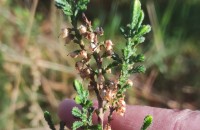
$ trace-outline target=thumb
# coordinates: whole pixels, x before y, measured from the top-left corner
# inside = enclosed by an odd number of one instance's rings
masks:
[[[122,129],[129,130],[140,130],[141,127],[143,123],[143,121],[146,115],[152,115],[153,117],[153,123],[148,130],[200,130],[200,126],[197,124],[200,124],[200,112],[198,111],[185,110],[181,111],[168,109],[164,109],[151,107],[143,106],[131,106],[127,105],[125,115],[123,116],[117,115],[115,112],[113,115],[113,119],[111,123],[112,130],[124,130]],[[76,104],[73,100],[68,99],[64,99],[66,100],[62,101],[59,107],[58,114],[61,120],[65,122],[67,126],[67,127],[71,128],[72,124],[76,120],[71,113],[73,107],[76,106],[80,108],[81,108],[81,106]]]
[[[124,130],[122,129],[129,130],[140,130],[141,127],[143,123],[143,121],[146,115],[152,115],[153,117],[153,123],[148,130],[200,130],[200,126],[197,124],[200,124],[200,111],[182,110],[183,111],[168,109],[164,109],[151,107],[143,106],[127,106],[127,109],[124,116],[123,117],[115,114],[113,115],[113,119],[114,119],[111,123],[112,129],[115,130]]]

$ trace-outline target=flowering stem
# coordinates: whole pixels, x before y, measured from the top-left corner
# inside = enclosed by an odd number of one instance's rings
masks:
[[[138,66],[133,66],[135,63],[144,61],[144,55],[136,55],[136,46],[144,41],[143,35],[150,31],[150,25],[141,25],[144,17],[144,13],[141,9],[141,5],[139,0],[132,0],[132,8],[131,23],[125,27],[120,29],[126,40],[126,44],[124,49],[122,49],[123,53],[121,58],[113,49],[113,44],[111,40],[106,40],[102,42],[98,42],[98,36],[103,36],[103,30],[100,26],[93,30],[91,23],[83,13],[82,17],[85,23],[85,25],[78,26],[78,16],[80,16],[81,12],[85,11],[90,0],[56,0],[56,4],[58,8],[62,9],[65,14],[71,16],[71,23],[73,27],[72,29],[64,29],[64,33],[63,38],[68,38],[79,45],[81,49],[76,50],[69,54],[71,57],[75,58],[79,56],[80,60],[76,62],[76,68],[79,72],[81,78],[89,80],[88,88],[92,88],[96,95],[98,102],[98,108],[96,109],[93,108],[92,102],[89,98],[89,91],[84,89],[81,83],[75,80],[74,85],[76,91],[78,95],[75,98],[76,103],[82,105],[82,111],[77,108],[73,108],[72,113],[73,115],[82,120],[73,122],[72,130],[75,130],[79,128],[88,129],[103,130],[110,130],[111,128],[110,124],[112,120],[112,116],[114,111],[115,111],[122,116],[124,115],[126,108],[126,104],[124,100],[124,92],[131,86],[132,82],[130,80],[128,83],[128,78],[130,74],[135,73],[144,72],[144,67]],[[113,67],[121,67],[120,74],[119,78],[114,80],[105,77],[112,72]],[[93,112],[96,112],[98,119],[98,125],[92,125],[92,116]],[[104,113],[109,109],[108,122],[103,129]],[[103,62],[105,58],[112,58],[112,62],[104,67]],[[94,58],[96,64],[94,66],[90,58]],[[83,42],[87,41],[86,44]]]

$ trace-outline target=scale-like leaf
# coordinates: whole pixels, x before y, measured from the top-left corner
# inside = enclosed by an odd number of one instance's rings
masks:
[[[144,119],[143,126],[142,124],[141,130],[147,130],[147,128],[151,125],[153,121],[153,117],[151,115],[147,115]]]
[[[131,12],[131,29],[134,29],[138,22],[140,16],[141,10],[141,4],[139,0],[134,0],[132,1],[132,5],[131,8],[132,6],[131,10],[132,14]]]
[[[79,121],[76,121],[73,123],[72,130],[75,130],[83,126],[84,125],[83,122]]]
[[[138,21],[137,28],[138,30],[141,26],[144,19],[144,13],[141,9],[139,18]]]
[[[74,107],[72,110],[72,115],[79,118],[82,116],[82,112],[81,111],[78,107]]]
[[[76,90],[79,95],[82,95],[83,93],[83,87],[81,83],[77,80],[74,80],[74,81],[73,85],[75,90]]]
[[[129,71],[130,75],[132,73],[143,73],[147,70],[146,69],[143,65],[138,65],[140,66],[137,66],[130,70]]]
[[[64,0],[55,0],[55,4],[57,8],[62,9],[65,7],[66,3],[66,1]]]
[[[100,124],[96,125],[94,125],[90,127],[91,129],[92,130],[102,130],[102,128]]]
[[[90,108],[88,107],[92,107],[93,103],[91,100],[87,100],[85,106],[85,107]]]
[[[141,36],[145,34],[150,32],[151,30],[151,29],[150,25],[144,25],[139,29],[138,34],[140,36]]]
[[[57,8],[62,9],[62,10],[64,13],[65,14],[69,16],[70,15],[72,15],[71,5],[65,0],[55,0],[55,4]]]
[[[75,100],[75,101],[77,104],[81,104],[83,101],[83,99],[78,95],[77,95],[74,100]]]
[[[145,56],[142,54],[137,54],[139,55],[134,56],[136,55],[132,55],[129,60],[130,65],[131,64],[135,63],[142,62],[145,60]]]

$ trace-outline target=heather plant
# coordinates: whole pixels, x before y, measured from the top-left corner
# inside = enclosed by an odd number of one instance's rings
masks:
[[[110,124],[112,120],[112,116],[114,112],[122,116],[124,116],[126,109],[126,104],[124,100],[126,90],[132,86],[133,84],[129,77],[131,75],[137,73],[145,73],[145,67],[141,64],[145,59],[144,54],[138,54],[137,49],[139,44],[143,43],[145,39],[144,35],[150,31],[151,27],[148,25],[143,25],[144,14],[141,8],[141,4],[139,0],[131,0],[131,9],[130,22],[126,26],[119,28],[126,41],[123,48],[119,54],[114,51],[114,46],[118,43],[114,43],[109,39],[101,41],[99,37],[103,36],[104,32],[102,27],[93,28],[92,23],[86,16],[84,12],[87,8],[87,4],[91,1],[87,0],[56,0],[55,2],[57,7],[63,11],[65,15],[70,17],[72,27],[62,29],[60,36],[61,37],[66,40],[66,44],[76,44],[80,47],[67,54],[76,60],[75,68],[79,72],[80,76],[83,80],[82,81],[75,80],[73,86],[77,93],[74,99],[76,103],[81,105],[82,108],[74,107],[72,110],[72,115],[78,119],[73,124],[72,129],[75,130],[79,128],[86,130],[111,130]],[[144,118],[144,122],[141,126],[141,130],[145,130],[149,127],[152,122],[152,116],[148,115]],[[93,107],[93,102],[89,97],[90,91],[94,91],[97,99],[98,104],[97,108]],[[51,129],[55,130],[55,128],[49,112],[45,112],[45,117]],[[95,113],[98,118],[98,124],[93,124],[92,117]],[[81,17],[83,21],[83,24],[77,24]],[[107,124],[103,124],[105,118],[109,118]],[[87,82],[87,89],[84,87],[82,82]],[[64,129],[62,121],[60,129]],[[109,113],[107,117],[104,116],[107,111]]]

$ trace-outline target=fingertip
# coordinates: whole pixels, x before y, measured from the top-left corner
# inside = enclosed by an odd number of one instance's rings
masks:
[[[72,114],[72,110],[74,106],[75,108],[75,106],[79,108],[81,108],[81,106],[76,104],[74,101],[75,100],[68,99],[66,99],[62,101],[59,106],[58,111],[58,115],[61,121],[65,122],[67,127],[70,128],[71,128],[71,127],[73,123],[73,122],[77,120]]]

